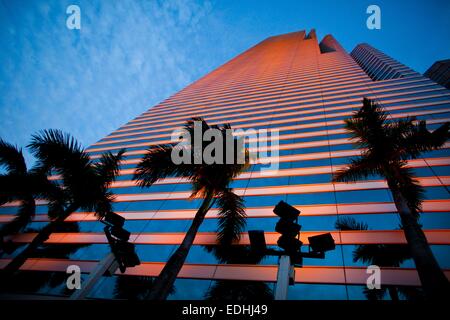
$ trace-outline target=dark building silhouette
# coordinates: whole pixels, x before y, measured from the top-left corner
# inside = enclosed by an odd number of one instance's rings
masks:
[[[429,78],[448,89],[450,89],[450,59],[445,59],[447,60],[436,61],[424,74],[425,76]]]

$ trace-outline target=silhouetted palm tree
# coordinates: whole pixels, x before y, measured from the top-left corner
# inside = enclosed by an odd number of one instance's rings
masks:
[[[362,151],[361,156],[355,159],[345,168],[335,173],[333,180],[346,182],[366,179],[371,175],[380,175],[386,179],[400,217],[405,236],[425,293],[430,298],[441,298],[449,294],[449,284],[448,280],[438,264],[428,244],[425,236],[418,222],[418,218],[423,198],[423,189],[414,177],[412,170],[407,167],[407,160],[419,157],[422,153],[442,147],[448,138],[450,124],[446,123],[432,132],[427,130],[425,121],[416,122],[413,118],[395,121],[387,121],[387,115],[379,105],[368,99],[364,99],[362,108],[353,114],[352,118],[345,120],[345,126]]]
[[[42,288],[46,286],[51,288],[55,288],[66,282],[67,278],[67,274],[63,272],[21,271],[10,275],[13,278],[1,284],[0,290],[9,293],[13,292],[22,293],[36,293]],[[89,246],[89,244],[45,244],[37,249],[33,254],[32,258],[69,259],[71,254],[84,247]],[[79,228],[78,223],[74,222],[67,223],[58,225],[53,232],[70,232],[72,233],[79,232]],[[64,286],[61,293],[67,295],[73,292]],[[25,232],[38,232],[38,230],[32,229],[26,229]]]
[[[357,245],[353,253],[353,261],[355,262],[360,261],[368,265],[376,265],[380,267],[399,267],[405,261],[411,258],[411,254],[407,245],[393,244],[365,244],[363,245]],[[383,298],[387,290],[392,300],[399,300],[399,292],[408,299],[418,298],[421,293],[414,287],[387,285],[379,289],[365,289],[364,292],[368,300],[379,300]],[[345,231],[368,230],[368,226],[366,223],[358,222],[353,218],[344,217],[346,218],[339,218],[335,224],[336,229]]]
[[[213,254],[219,263],[230,264],[259,264],[265,257],[265,253],[256,252],[248,246],[234,244],[234,236],[242,231],[246,224],[246,216],[242,214],[230,217],[225,216],[220,218],[216,232],[217,236],[216,244],[204,246],[206,251]],[[261,281],[229,280],[219,280],[214,282],[205,294],[205,299],[211,301],[222,301],[226,300],[245,301],[268,301],[273,300],[273,291],[267,284]],[[241,198],[237,201],[243,201]]]
[[[38,161],[33,171],[40,175],[58,175],[60,186],[57,190],[62,192],[46,195],[50,223],[43,227],[33,239],[3,270],[7,273],[17,271],[20,267],[49,237],[56,229],[60,228],[64,221],[70,214],[79,209],[94,212],[100,218],[112,210],[113,195],[108,189],[118,174],[120,161],[125,150],[121,150],[115,155],[109,152],[102,154],[99,161],[93,162],[88,154],[73,137],[58,130],[45,130],[33,136],[29,147]]]
[[[2,244],[4,236],[14,234],[23,230],[32,220],[35,214],[35,197],[47,198],[50,194],[54,197],[61,192],[56,184],[48,180],[46,175],[41,173],[34,169],[28,170],[25,160],[23,156],[22,150],[0,139],[0,167],[4,167],[6,173],[0,175],[0,206],[6,203],[14,201],[18,201],[20,204],[14,219],[7,223],[3,224],[0,230],[0,244]]]
[[[154,300],[165,300],[183,265],[199,228],[203,221],[208,210],[217,202],[219,210],[219,216],[228,218],[222,220],[224,232],[219,237],[229,237],[235,240],[239,239],[240,233],[239,228],[227,228],[228,220],[245,215],[241,198],[235,194],[229,186],[233,179],[239,175],[248,165],[248,156],[246,150],[239,147],[238,140],[233,137],[233,151],[226,147],[227,143],[227,137],[231,133],[229,124],[221,127],[215,126],[209,126],[202,118],[194,118],[186,123],[184,127],[192,138],[183,145],[168,144],[151,147],[138,165],[133,179],[142,187],[149,187],[159,180],[168,177],[185,177],[192,183],[192,193],[191,198],[203,198],[203,202],[197,212],[181,244],[170,258],[155,281],[153,288],[148,298]],[[198,132],[194,134],[194,131],[200,130],[201,138],[208,129],[218,130],[223,141],[219,143],[223,153],[212,152],[213,156],[218,156],[222,162],[208,164],[203,157],[205,149],[209,144],[203,141],[198,145],[194,142],[194,138]],[[190,160],[177,164],[173,163],[172,152],[179,154],[181,152],[188,152]],[[240,155],[244,154],[244,161],[238,161]]]

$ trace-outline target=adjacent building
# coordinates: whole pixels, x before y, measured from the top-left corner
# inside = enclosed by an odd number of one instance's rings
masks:
[[[447,60],[436,61],[424,74],[425,76],[429,78],[448,89],[450,89],[450,59],[445,59]]]

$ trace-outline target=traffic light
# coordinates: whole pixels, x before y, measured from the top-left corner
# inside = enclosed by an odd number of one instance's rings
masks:
[[[135,251],[135,247],[134,244],[127,242],[117,242],[116,245],[117,259],[119,264],[119,268],[123,274],[123,271],[124,273],[127,267],[132,267],[136,266],[140,264],[140,261]]]
[[[140,261],[135,251],[135,245],[129,242],[128,241],[130,237],[130,232],[122,228],[126,219],[119,215],[112,212],[108,212],[105,216],[103,220],[101,220],[106,226],[104,229],[107,238],[120,269],[123,274],[127,267],[133,267],[139,265]]]
[[[280,201],[275,207],[273,211],[275,214],[282,218],[286,218],[289,219],[294,220],[299,217],[300,211],[283,201]]]
[[[252,251],[258,254],[265,254],[267,250],[267,247],[265,239],[264,231],[262,230],[249,230],[248,232],[251,248]]]
[[[298,239],[298,237],[301,227],[297,222],[300,211],[283,201],[280,201],[274,208],[273,212],[281,218],[277,223],[275,229],[281,235],[277,242],[278,246],[286,251],[290,255],[291,255],[299,251],[303,243]]]
[[[310,250],[314,252],[323,252],[333,250],[335,249],[335,242],[333,238],[330,233],[326,233],[320,235],[309,237],[308,238]]]
[[[131,234],[130,233],[130,232],[120,227],[112,226],[114,227],[110,227],[110,231],[112,235],[113,236],[119,240],[124,242],[128,241]]]
[[[122,227],[123,227],[125,222],[125,218],[113,212],[108,212],[105,216],[103,220],[104,223],[111,226]]]

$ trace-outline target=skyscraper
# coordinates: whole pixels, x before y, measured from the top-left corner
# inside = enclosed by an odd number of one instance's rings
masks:
[[[89,151],[95,159],[102,152],[128,148],[119,179],[112,188],[116,196],[114,210],[126,218],[126,228],[132,232],[131,241],[135,243],[142,265],[127,270],[125,275],[102,278],[92,292],[90,297],[115,298],[122,277],[157,276],[163,265],[182,239],[200,203],[199,199],[189,200],[191,186],[181,179],[166,179],[147,189],[141,189],[131,180],[134,168],[149,146],[169,142],[171,133],[191,117],[203,117],[211,124],[230,123],[234,129],[279,129],[278,170],[261,174],[262,164],[255,164],[232,184],[236,192],[244,198],[247,209],[247,229],[265,230],[267,245],[275,245],[278,235],[274,230],[277,219],[272,210],[281,199],[300,209],[301,239],[307,245],[307,236],[330,231],[338,246],[323,259],[305,259],[303,268],[296,268],[295,285],[289,288],[289,299],[363,299],[367,276],[365,263],[353,260],[353,251],[358,244],[406,244],[394,204],[385,183],[377,178],[349,184],[331,182],[332,173],[358,154],[343,126],[343,120],[360,108],[363,97],[374,99],[383,105],[392,119],[414,116],[426,120],[431,130],[450,119],[450,91],[440,86],[367,44],[360,44],[349,55],[330,34],[319,43],[313,30],[308,33],[301,31],[268,38],[142,114],[90,147]],[[18,285],[17,291],[53,295],[64,295],[66,266],[75,264],[88,273],[109,250],[101,225],[90,212],[76,212],[67,223],[77,222],[79,232],[54,233],[47,242],[48,246],[68,249],[63,256],[32,257],[23,267],[24,276],[33,275],[35,280],[47,274],[47,283]],[[276,278],[277,262],[276,257],[268,257],[258,264],[222,264],[203,246],[214,245],[218,211],[212,208],[203,224],[177,281],[171,299],[203,299],[209,290],[220,281],[253,281],[271,288]],[[427,192],[420,221],[433,251],[441,266],[450,277],[450,204],[448,186],[450,182],[450,155],[447,143],[444,149],[428,153],[421,158],[409,162]],[[398,268],[382,268],[382,285],[414,287],[420,284],[413,262],[409,258]],[[368,224],[369,230],[353,231],[335,230],[336,219],[347,216]],[[45,206],[41,204],[32,227],[37,228],[46,223]],[[0,208],[2,223],[12,218],[15,208],[8,205]],[[30,242],[31,236],[24,234],[14,237],[15,242]],[[248,237],[244,234],[240,244],[249,244]],[[0,265],[9,257],[3,256]],[[133,278],[143,282],[149,279]]]
[[[447,60],[436,61],[423,75],[427,77],[450,90],[450,59],[445,59]]]

